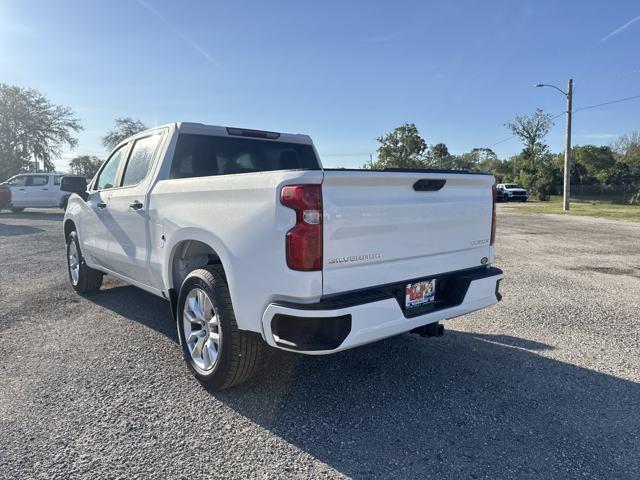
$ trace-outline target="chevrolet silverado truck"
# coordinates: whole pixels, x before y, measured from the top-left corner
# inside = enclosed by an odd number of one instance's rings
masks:
[[[498,199],[500,201],[517,201],[526,202],[528,199],[528,194],[527,190],[516,184],[509,183],[505,184],[497,184],[496,189],[497,187]]]
[[[493,176],[455,171],[411,170],[373,171],[323,168],[309,136],[187,123],[175,123],[142,132],[118,144],[89,185],[73,177],[62,178],[62,190],[75,193],[69,199],[63,223],[67,247],[68,274],[72,287],[81,294],[99,290],[105,273],[168,300],[186,362],[195,377],[214,388],[226,388],[244,381],[257,369],[265,346],[312,355],[329,354],[411,331],[437,337],[444,330],[439,322],[493,305],[501,298],[498,288],[503,272],[493,266],[495,227],[495,189]]]

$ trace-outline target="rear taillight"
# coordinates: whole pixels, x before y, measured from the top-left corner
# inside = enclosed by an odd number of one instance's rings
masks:
[[[283,187],[281,193],[281,203],[285,206],[292,209],[296,212],[296,225],[287,232],[285,241],[286,245],[286,259],[288,267],[294,270],[305,271],[313,271],[322,270],[322,194],[320,185],[297,185]]]
[[[496,209],[497,189],[495,183],[492,187],[492,196],[493,200],[492,209],[492,221],[491,228],[490,245],[493,245],[495,241],[496,229]]]

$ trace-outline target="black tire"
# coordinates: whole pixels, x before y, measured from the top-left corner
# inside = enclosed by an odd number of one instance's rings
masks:
[[[237,385],[247,380],[255,373],[261,362],[265,343],[257,333],[243,331],[238,329],[227,283],[223,268],[217,264],[206,268],[194,270],[188,274],[182,284],[178,299],[177,324],[185,361],[196,378],[208,387],[218,390],[229,388]],[[186,301],[189,294],[195,287],[203,290],[209,298],[218,321],[219,344],[216,358],[210,370],[206,371],[196,364],[189,350],[185,336],[184,319],[184,310]]]
[[[24,209],[23,207],[12,207],[11,210],[14,213],[20,213],[25,210]]]
[[[66,247],[67,257],[68,273],[70,282],[75,291],[80,294],[90,293],[99,290],[103,280],[103,273],[87,266],[82,253],[76,232],[72,231],[67,238],[67,249]],[[78,272],[78,278],[76,282],[72,274],[70,251],[74,244],[77,252]]]

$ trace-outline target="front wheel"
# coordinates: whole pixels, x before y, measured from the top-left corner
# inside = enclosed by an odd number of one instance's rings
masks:
[[[225,389],[239,384],[250,378],[257,369],[261,360],[263,348],[263,341],[258,335],[238,329],[225,275],[221,266],[215,265],[206,268],[193,270],[185,279],[179,292],[178,307],[178,330],[185,360],[194,376],[203,383],[215,389]]]
[[[81,251],[77,233],[73,231],[67,236],[67,258],[69,278],[72,286],[76,292],[82,294],[97,291],[101,286],[103,278],[103,273],[93,269],[87,266]]]

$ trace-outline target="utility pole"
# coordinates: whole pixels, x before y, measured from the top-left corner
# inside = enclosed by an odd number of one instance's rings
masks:
[[[573,79],[569,79],[567,93],[555,86],[550,84],[538,83],[533,86],[538,87],[550,87],[555,89],[564,95],[567,100],[567,108],[566,137],[565,146],[564,169],[563,202],[563,210],[567,212],[570,208],[570,180],[571,158],[571,135],[572,107],[573,85]]]
[[[564,160],[564,177],[563,200],[563,211],[569,211],[570,207],[570,183],[571,161],[571,139],[572,117],[572,106],[573,84],[573,79],[569,79],[568,83],[567,98],[567,108],[566,131],[565,153]]]

